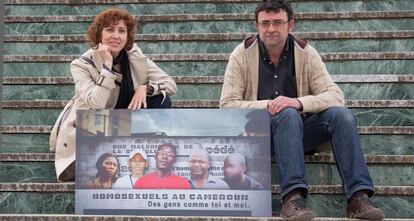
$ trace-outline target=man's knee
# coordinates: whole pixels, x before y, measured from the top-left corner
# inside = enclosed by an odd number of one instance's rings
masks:
[[[294,108],[292,108],[288,107],[290,108],[286,108],[279,113],[275,115],[278,116],[282,118],[283,118],[296,119],[294,120],[300,119],[300,120],[302,119],[300,113]]]
[[[283,124],[302,124],[302,118],[300,114],[296,109],[292,108],[285,108],[285,109],[278,113],[272,116],[271,117],[271,122],[272,126],[277,126],[278,124],[283,122]]]
[[[334,122],[339,122],[342,124],[354,124],[356,123],[355,118],[352,112],[349,108],[345,107],[330,107],[332,108],[328,108],[325,112],[330,115]]]

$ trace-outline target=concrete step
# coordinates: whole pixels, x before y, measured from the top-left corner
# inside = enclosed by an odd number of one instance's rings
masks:
[[[321,12],[295,13],[294,16],[295,20],[299,21],[306,20],[326,20],[349,19],[355,20],[360,19],[383,19],[414,18],[414,10],[403,10],[399,11],[375,11],[353,12]],[[254,21],[254,13],[223,13],[221,14],[175,14],[153,15],[136,15],[137,22],[143,22],[147,23],[152,22],[160,22],[205,21]],[[4,24],[13,23],[57,23],[62,22],[66,23],[73,22],[91,22],[95,15],[49,15],[45,16],[5,16]]]
[[[54,162],[55,153],[0,153],[0,161],[7,162]],[[367,164],[380,164],[393,165],[391,164],[400,165],[414,165],[414,155],[366,155],[365,157]],[[309,163],[330,164],[335,164],[335,157],[331,154],[317,154],[313,155],[305,155],[305,162]]]
[[[331,75],[413,75],[414,65],[414,60],[408,60],[403,57],[398,60],[344,60],[338,59],[325,62],[327,69]],[[71,77],[70,73],[69,64],[71,62],[47,62],[47,59],[43,62],[33,62],[26,58],[26,62],[3,63],[3,77]],[[168,70],[168,74],[175,76],[222,76],[227,65],[228,61],[224,59],[221,61],[164,61],[156,62],[162,70]]]
[[[381,100],[377,101],[365,100],[348,100],[346,106],[350,108],[356,118],[358,126],[409,126],[414,125],[414,119],[411,117],[414,116],[414,100]],[[53,125],[67,101],[18,101],[4,101],[3,104],[2,124],[6,125]],[[209,103],[205,102],[195,101],[190,104],[190,108],[198,108],[202,107],[201,105],[205,104],[204,108],[211,108],[213,103],[217,105],[212,108],[218,108],[217,101]],[[174,99],[173,108],[188,108],[185,103]]]
[[[334,82],[339,83],[414,83],[414,75],[330,75]],[[3,77],[3,85],[73,85],[73,77]],[[224,76],[171,76],[177,84],[222,84]]]
[[[343,91],[346,100],[410,100],[414,99],[414,87],[412,87],[412,83],[338,83],[339,88]],[[70,100],[74,94],[74,85],[4,85],[2,97],[3,101],[8,100]],[[197,84],[189,83],[187,84],[177,84],[177,94],[172,98],[176,100],[219,100],[222,88],[222,84]]]
[[[81,217],[73,215],[75,202],[73,193],[69,192],[0,192],[0,196],[2,197],[3,207],[0,208],[0,213],[4,213],[0,217],[3,221],[11,216],[16,217],[25,217],[24,213],[31,217],[26,220],[72,220],[72,216],[76,220],[102,220],[153,220],[186,220],[186,217],[144,217],[134,217],[114,216],[107,219],[100,216]],[[345,220],[346,199],[340,194],[329,194],[311,193],[308,199],[308,205],[318,213],[318,220],[332,219],[323,217],[335,217],[339,219]],[[414,217],[413,210],[413,197],[409,195],[378,195],[372,198],[374,204],[384,210],[386,217],[399,218],[410,218]],[[273,216],[279,216],[281,205],[279,194],[273,194],[272,199]],[[209,220],[260,220],[257,218],[222,218],[209,217]],[[192,217],[188,220],[207,220],[206,217]],[[63,215],[66,219],[55,219]],[[269,220],[274,218],[269,217],[260,219]],[[37,219],[38,215],[42,218]],[[45,218],[50,216],[50,219]]]
[[[414,100],[379,100],[375,101],[367,100],[348,100],[346,106],[350,108],[356,118],[358,126],[410,126],[414,125]],[[67,101],[41,101],[25,100],[21,101],[15,100],[3,102],[3,107],[2,124],[7,125],[53,125]],[[178,100],[173,100],[173,108],[218,108],[218,101],[202,101],[188,101],[181,102]],[[15,116],[12,118],[9,116]]]
[[[345,105],[350,108],[414,108],[414,100],[348,100]],[[59,109],[64,107],[69,100],[57,100],[53,101],[49,100],[13,100],[6,100],[8,101],[3,101],[2,106],[5,109],[10,109],[33,108],[57,108]],[[215,100],[195,101],[177,100],[173,100],[173,108],[219,108],[219,101]]]
[[[414,155],[414,135],[402,135],[384,134],[380,135],[372,134],[361,134],[360,137],[364,153],[368,155]],[[9,153],[49,153],[49,134],[23,134],[16,133],[12,134],[1,134],[2,146],[2,152]]]
[[[312,12],[296,13],[295,16],[297,20],[295,30],[300,32],[317,31],[368,31],[391,30],[413,30],[411,19],[414,18],[414,10],[402,10],[400,11],[381,11],[349,12],[324,12],[318,13]],[[215,33],[254,32],[255,28],[253,24],[253,13],[196,14],[165,14],[161,15],[143,15],[137,16],[138,28],[137,33],[153,34],[170,33]],[[69,15],[65,16],[5,16],[5,34],[10,35],[69,34],[84,34],[92,21],[93,15],[82,15],[76,16]]]
[[[389,134],[398,135],[414,135],[414,126],[361,126],[357,128],[359,129],[359,134],[386,135],[391,135]],[[31,133],[40,134],[46,134],[51,132],[52,126],[50,125],[2,125],[1,129],[2,133],[9,134],[16,134],[14,133],[23,134],[33,134]]]
[[[411,39],[358,39],[354,40],[322,40],[312,41],[310,44],[320,53],[349,52],[349,53],[356,52],[382,52],[386,53],[389,52],[414,51],[414,41]],[[204,41],[200,42],[196,41],[182,41],[178,42],[166,41],[161,42],[138,42],[139,46],[145,54],[182,54],[213,53],[230,53],[239,45],[241,41]],[[68,42],[50,43],[22,43],[6,43],[4,46],[4,55],[14,55],[61,54],[69,55],[74,54],[81,54],[90,49],[90,46],[85,43],[72,43]]]
[[[414,37],[414,31],[410,30],[401,30],[397,31],[346,31],[324,32],[293,32],[294,35],[308,40],[339,40],[362,39],[410,39]],[[197,42],[208,41],[241,41],[247,37],[257,35],[253,32],[251,33],[185,33],[163,34],[137,34],[135,40],[141,42],[177,41],[192,41],[196,40]],[[87,42],[87,37],[83,34],[77,35],[4,35],[4,42],[34,42],[39,43],[43,42],[47,43],[54,42]]]
[[[15,1],[6,1],[6,15],[23,15],[64,14],[68,15],[91,14],[96,14],[108,7],[114,6],[115,2],[119,7],[128,9],[138,14],[155,14],[178,13],[226,13],[230,12],[245,13],[253,12],[257,4],[257,1],[251,0],[226,0],[222,1],[212,0],[173,0],[175,1],[165,0],[157,1],[153,0],[131,1],[132,0],[100,1],[98,5],[95,0],[85,0],[73,2],[66,0],[48,0],[44,1],[38,0],[32,1],[28,0],[20,1]],[[394,0],[390,2],[386,0],[351,0],[343,1],[325,0],[321,1],[309,0],[292,0],[292,6],[295,12],[312,12],[335,11],[372,11],[395,10],[408,10],[414,8],[409,0]]]
[[[46,183],[56,183],[54,163],[54,154],[50,153],[1,153],[0,156],[2,162],[0,165],[0,182],[5,183],[31,183],[35,182]],[[413,173],[414,155],[365,155],[366,161],[373,181],[376,185],[385,186],[414,186],[414,181],[411,175]],[[305,155],[306,169],[306,173],[305,178],[309,185],[338,185],[342,183],[339,175],[337,169],[333,155],[329,154],[322,154],[318,155]],[[279,172],[275,163],[272,161],[272,184],[279,184]]]
[[[348,53],[346,52],[342,53],[338,52],[336,53],[320,53],[320,55],[324,61],[332,61],[361,60],[398,60],[403,59],[410,60],[414,60],[414,52],[352,52]],[[147,56],[155,62],[194,61],[228,61],[230,54],[226,53],[203,53],[199,54],[148,54]],[[81,55],[4,55],[4,63],[19,62],[70,62],[79,57]]]
[[[26,161],[24,162],[3,162],[0,166],[2,178],[1,177],[0,182],[17,183],[32,182],[51,183],[57,183],[56,179],[54,162],[45,161],[41,162],[32,162]],[[376,185],[391,186],[399,186],[403,185],[410,186],[414,185],[411,175],[413,172],[413,164],[368,164],[368,169],[371,175],[372,180]],[[318,163],[308,163],[306,165],[306,170],[305,179],[309,185],[337,185],[341,184],[341,180],[336,168],[336,164]],[[279,184],[279,174],[276,165],[273,165],[272,170],[272,184]]]
[[[320,21],[314,20],[304,20],[296,22],[295,30],[299,32],[305,32],[318,31],[322,32],[345,31],[368,31],[391,30],[397,31],[400,30],[412,30],[410,23],[411,19],[401,18],[396,18],[392,19],[373,19],[355,20],[349,19]],[[242,21],[238,20],[236,21],[183,21],[170,24],[166,24],[166,22],[160,22],[144,23],[140,24],[137,33],[154,34],[179,33],[220,33],[243,32],[254,32],[255,28],[252,21]],[[12,35],[33,35],[56,34],[84,34],[90,24],[86,22],[80,23],[13,23],[5,25],[5,34]]]
[[[43,193],[48,192],[69,192],[74,193],[75,189],[75,183],[71,182],[66,183],[0,183],[0,192],[39,192]],[[414,186],[375,186],[376,195],[391,195],[410,196],[414,196]],[[310,194],[342,194],[343,192],[341,185],[310,185],[309,190]],[[280,193],[280,185],[272,185],[272,193],[276,194]]]

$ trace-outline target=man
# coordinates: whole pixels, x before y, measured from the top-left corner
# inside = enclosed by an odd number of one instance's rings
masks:
[[[209,175],[209,171],[211,164],[210,158],[208,152],[202,149],[193,150],[189,159],[189,165],[191,173],[191,177],[190,182],[194,189],[229,189],[228,184],[222,180],[216,177]]]
[[[115,189],[130,189],[134,188],[134,185],[138,179],[142,177],[144,174],[145,169],[148,167],[147,157],[146,153],[143,150],[137,149],[134,150],[129,153],[128,168],[131,174],[127,175],[126,175],[118,179],[114,184],[112,188]]]
[[[172,144],[167,143],[159,146],[155,156],[156,166],[155,172],[153,172],[140,178],[135,184],[135,189],[191,189],[191,186],[187,179],[177,175],[173,174],[172,169],[174,164],[176,160],[176,151]]]
[[[220,102],[220,108],[244,108],[267,109],[270,114],[272,143],[275,153],[280,176],[281,195],[283,200],[281,212],[281,217],[293,220],[309,220],[317,215],[305,205],[304,200],[308,193],[308,185],[304,179],[305,173],[304,153],[310,153],[318,146],[330,140],[343,186],[343,190],[348,200],[347,213],[348,217],[357,218],[379,220],[384,217],[383,212],[372,205],[368,198],[374,194],[373,183],[371,179],[364,159],[355,119],[350,110],[344,107],[344,99],[343,94],[337,85],[331,79],[321,58],[315,49],[306,42],[289,34],[293,30],[294,24],[293,14],[290,4],[287,0],[265,0],[258,4],[255,13],[255,25],[259,36],[248,38],[232,52],[226,71]]]
[[[230,187],[230,189],[245,190],[262,190],[263,186],[258,182],[249,176],[245,175],[246,169],[246,160],[244,156],[238,153],[232,153],[225,158],[224,165],[224,179]]]

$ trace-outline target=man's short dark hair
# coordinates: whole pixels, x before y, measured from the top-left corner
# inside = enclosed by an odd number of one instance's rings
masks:
[[[160,145],[159,144],[157,151],[157,152],[162,149],[166,148],[170,148],[174,153],[176,156],[177,154],[175,147],[170,143],[165,143]]]
[[[258,14],[263,11],[270,12],[277,12],[284,11],[287,13],[288,17],[288,21],[290,21],[293,17],[293,11],[290,4],[289,0],[264,0],[260,2],[256,8],[255,13],[255,21],[258,22]]]

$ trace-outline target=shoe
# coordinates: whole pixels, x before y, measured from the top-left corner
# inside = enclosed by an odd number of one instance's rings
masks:
[[[385,218],[383,211],[373,206],[367,194],[363,193],[358,193],[350,199],[350,200],[347,207],[347,214],[348,218],[364,219],[371,220],[381,220]]]
[[[301,195],[296,193],[295,195],[288,197],[282,205],[280,216],[284,219],[291,221],[309,221],[316,217],[316,213],[314,211],[307,207],[305,202]]]

